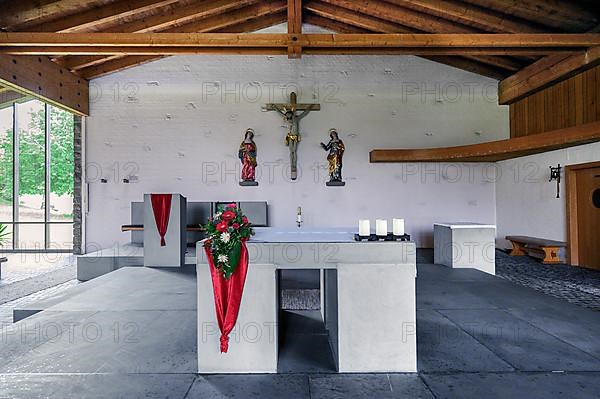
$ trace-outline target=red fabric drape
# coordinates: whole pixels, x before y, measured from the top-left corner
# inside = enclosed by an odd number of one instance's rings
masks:
[[[167,231],[170,213],[172,194],[151,194],[151,199],[152,207],[156,223],[161,240],[160,245],[165,247],[166,243],[164,238]]]
[[[220,349],[223,354],[228,352],[229,335],[236,323],[240,306],[248,268],[248,253],[245,242],[242,242],[242,246],[238,266],[228,280],[215,268],[211,252],[209,248],[205,248],[212,279],[217,321],[221,332],[220,343]]]

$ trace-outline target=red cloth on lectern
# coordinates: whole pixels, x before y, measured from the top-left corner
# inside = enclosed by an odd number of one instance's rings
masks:
[[[151,199],[152,207],[156,223],[161,240],[160,245],[164,246],[166,245],[164,237],[165,237],[167,231],[170,213],[172,194],[151,194]]]
[[[205,248],[212,279],[217,321],[221,332],[220,343],[220,349],[222,353],[227,353],[228,349],[229,335],[236,323],[240,306],[248,268],[248,253],[245,241],[242,244],[238,266],[228,280],[215,268],[211,252],[209,248]]]

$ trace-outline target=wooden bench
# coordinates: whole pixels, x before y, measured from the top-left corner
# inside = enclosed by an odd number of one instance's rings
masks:
[[[0,278],[1,280],[2,272],[2,263],[7,262],[8,259],[5,257],[0,257]]]
[[[510,241],[512,245],[511,256],[520,256],[527,255],[536,257],[542,259],[542,263],[547,264],[554,264],[561,263],[559,252],[561,248],[565,248],[568,244],[566,242],[544,239],[526,236],[506,236],[506,239]]]

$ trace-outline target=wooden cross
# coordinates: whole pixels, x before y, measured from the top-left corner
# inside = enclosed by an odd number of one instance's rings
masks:
[[[266,104],[262,109],[266,111],[276,111],[283,115],[284,119],[289,126],[289,130],[284,143],[290,148],[291,176],[292,181],[297,179],[297,146],[301,139],[299,128],[299,121],[307,115],[311,111],[320,111],[320,104],[298,104],[296,93],[292,92],[290,95],[290,103],[272,103]]]

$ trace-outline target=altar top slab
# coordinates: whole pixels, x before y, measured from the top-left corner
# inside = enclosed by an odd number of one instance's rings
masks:
[[[496,228],[496,225],[479,223],[465,222],[446,222],[444,223],[434,223],[434,225],[445,227],[452,229],[460,229],[475,228],[473,229],[480,228]]]
[[[351,228],[335,227],[337,228],[310,228],[312,229],[300,228],[295,230],[274,228],[255,228],[255,235],[250,239],[249,243],[359,243],[353,239],[358,230]],[[364,244],[370,243],[365,241]],[[383,241],[378,243],[385,243]]]

